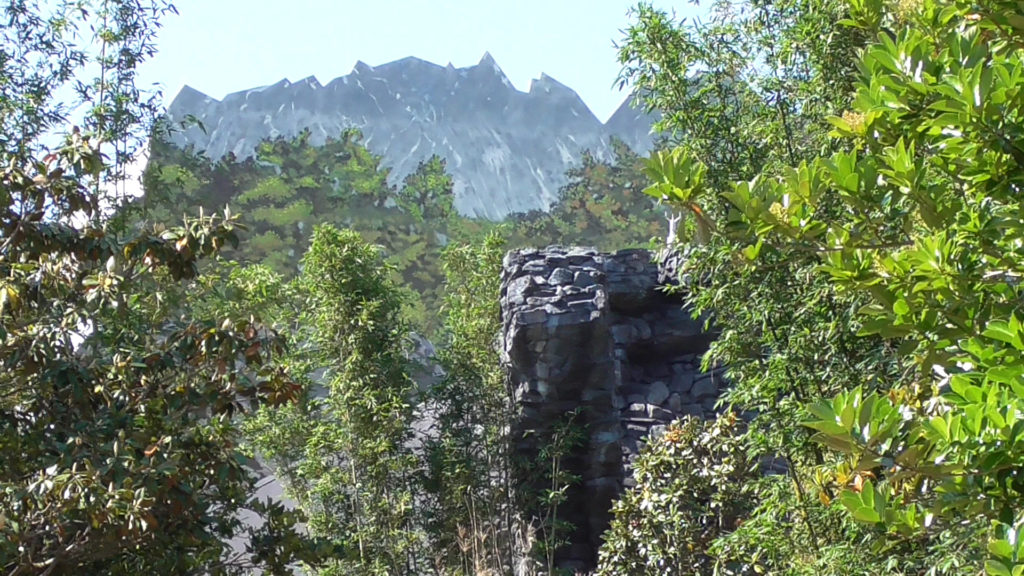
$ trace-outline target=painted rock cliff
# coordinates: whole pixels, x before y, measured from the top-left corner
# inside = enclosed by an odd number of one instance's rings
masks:
[[[231,152],[240,159],[251,155],[260,140],[279,136],[292,137],[307,129],[316,145],[348,128],[360,128],[370,151],[383,156],[383,164],[391,169],[391,182],[396,183],[434,153],[445,159],[454,180],[455,206],[462,215],[499,220],[512,213],[548,208],[566,182],[565,171],[577,163],[586,149],[602,160],[611,160],[611,137],[618,137],[640,154],[650,149],[652,117],[632,108],[630,98],[603,124],[572,89],[543,74],[524,93],[516,89],[488,53],[477,65],[464,68],[444,67],[412,57],[377,66],[358,62],[352,72],[323,85],[313,76],[294,83],[284,80],[269,86],[232,93],[218,100],[186,86],[167,109],[172,124],[191,116],[203,123],[175,133],[171,141],[180,146],[192,145],[215,160]]]

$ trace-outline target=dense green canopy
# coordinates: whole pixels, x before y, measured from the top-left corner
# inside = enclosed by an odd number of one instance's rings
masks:
[[[252,158],[211,159],[169,145],[154,100],[134,86],[136,66],[154,53],[154,35],[172,6],[160,0],[76,2],[4,1],[0,74],[0,565],[6,574],[291,574],[297,567],[318,574],[550,574],[569,527],[558,514],[568,486],[580,480],[564,468],[580,436],[570,414],[530,467],[538,476],[535,494],[513,485],[515,400],[506,386],[496,350],[502,249],[530,244],[586,244],[612,249],[659,243],[666,213],[685,218],[673,247],[684,254],[678,294],[720,334],[703,361],[727,367],[730,382],[717,422],[683,420],[646,448],[636,463],[636,485],[616,503],[598,568],[600,574],[816,575],[1024,575],[1024,445],[1024,326],[1020,277],[1024,272],[1024,6],[1015,0],[716,0],[706,21],[682,21],[640,4],[619,46],[623,80],[658,114],[668,148],[641,159],[619,141],[609,163],[586,154],[551,209],[492,223],[459,216],[444,159],[432,156],[398,185],[352,129],[313,147],[308,133],[263,141]],[[151,155],[141,199],[123,197],[124,161],[146,141]],[[296,508],[253,500],[258,470],[267,466],[282,481]],[[439,349],[426,373],[414,353],[414,330],[432,335]]]

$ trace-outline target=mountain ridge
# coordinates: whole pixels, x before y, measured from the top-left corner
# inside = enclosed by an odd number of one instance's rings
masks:
[[[251,155],[260,139],[292,136],[308,128],[314,145],[339,134],[348,127],[362,130],[367,148],[383,157],[383,164],[391,168],[391,182],[397,183],[433,153],[443,157],[454,180],[455,206],[462,215],[499,220],[513,213],[546,208],[556,200],[560,187],[566,183],[566,171],[579,163],[585,149],[601,160],[612,160],[611,138],[617,137],[641,154],[650,148],[653,117],[630,108],[631,96],[603,124],[574,90],[544,73],[532,81],[527,92],[516,89],[490,54],[485,52],[478,64],[461,68],[443,66],[412,56],[374,66],[358,60],[350,73],[323,84],[313,75],[294,82],[286,78],[269,85],[233,92],[218,100],[185,85],[168,108],[168,118],[173,122],[192,116],[199,119],[206,131],[194,125],[171,135],[171,141],[178,146],[192,145],[215,160],[229,153],[241,158]]]

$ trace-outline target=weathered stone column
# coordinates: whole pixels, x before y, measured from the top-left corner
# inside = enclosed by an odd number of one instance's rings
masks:
[[[533,251],[512,252],[505,258],[502,297],[504,319],[503,354],[521,416],[513,426],[513,437],[518,440],[517,454],[526,462],[536,463],[543,444],[549,441],[553,427],[573,410],[580,410],[572,424],[584,428],[585,442],[560,464],[582,480],[568,491],[568,502],[561,506],[560,517],[576,526],[558,560],[563,567],[583,569],[593,564],[595,539],[607,524],[607,510],[621,483],[621,427],[613,404],[616,368],[601,258],[595,251],[582,249],[566,250],[553,249],[545,252]],[[520,470],[519,484],[535,492],[547,488],[543,475],[524,466]],[[527,514],[539,518],[543,511],[533,510]]]
[[[699,374],[699,361],[711,339],[676,299],[659,291],[659,269],[648,252],[638,249],[603,255],[592,249],[551,247],[545,250],[512,251],[505,257],[502,284],[502,358],[520,411],[511,429],[522,462],[535,462],[556,423],[572,410],[580,410],[575,422],[583,427],[585,443],[561,463],[581,480],[568,491],[569,500],[559,511],[560,518],[576,526],[557,561],[561,567],[585,572],[596,566],[596,553],[609,522],[611,503],[630,482],[631,465],[643,441],[680,415],[712,416],[720,378],[715,374]],[[544,476],[523,465],[517,482],[526,490],[544,490]],[[522,510],[527,518],[540,519],[543,510]]]

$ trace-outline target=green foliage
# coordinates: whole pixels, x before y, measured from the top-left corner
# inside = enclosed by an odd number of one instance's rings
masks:
[[[436,420],[434,434],[426,446],[428,470],[425,487],[432,500],[428,529],[433,538],[434,553],[447,574],[507,573],[515,564],[515,555],[521,543],[514,526],[515,501],[510,474],[511,457],[506,424],[513,418],[514,405],[506,387],[495,342],[500,330],[500,274],[505,242],[493,231],[481,245],[452,245],[445,250],[442,260],[446,278],[442,345],[436,358],[445,375],[429,392],[427,403]]]
[[[814,563],[847,545],[815,524],[818,505],[847,511],[844,521],[858,523],[834,534],[857,533],[867,553],[881,556],[891,572],[1014,574],[1024,570],[1016,537],[1022,522],[1018,423],[1021,370],[1018,284],[1022,167],[1022,31],[1017,4],[990,1],[980,5],[924,0],[887,6],[879,2],[852,2],[841,24],[847,37],[871,39],[858,57],[852,103],[834,102],[831,154],[816,158],[811,153],[765,162],[766,170],[750,181],[710,186],[722,232],[690,259],[716,264],[691,266],[685,272],[703,280],[690,286],[699,310],[712,310],[723,332],[710,357],[728,363],[736,386],[725,399],[743,409],[756,410],[749,435],[753,446],[787,457],[820,554],[800,563]],[[792,142],[823,141],[821,130],[808,137],[796,133]],[[740,300],[758,302],[759,311],[741,311]],[[712,176],[722,158],[704,155]],[[818,445],[808,444],[801,423],[813,431]],[[711,547],[720,555],[733,536]]]
[[[261,322],[279,333],[288,333],[292,328],[296,301],[295,286],[285,282],[281,276],[268,267],[256,265],[250,266],[241,266],[234,262],[218,262],[218,266],[199,279],[205,297],[190,299],[197,315],[214,318],[224,316],[234,317],[251,314]]]
[[[645,172],[654,184],[644,189],[644,193],[655,198],[662,202],[681,208],[693,214],[695,221],[693,240],[699,244],[707,243],[715,226],[695,200],[703,191],[706,169],[706,165],[696,160],[681,148],[675,148],[671,150],[657,151],[653,152],[645,167]],[[671,226],[678,226],[678,222],[670,222],[668,244],[675,244],[677,229]]]
[[[413,385],[401,291],[377,249],[364,242],[356,231],[317,227],[300,276],[289,282],[266,266],[221,267],[200,309],[211,315],[257,307],[268,325],[293,335],[293,345],[284,361],[291,373],[304,374],[301,403],[263,408],[243,425],[258,458],[269,463],[307,517],[310,531],[332,544],[335,556],[319,574],[416,574],[431,568],[450,574],[511,573],[514,568],[538,563],[525,556],[531,551],[551,563],[569,528],[557,513],[567,491],[577,480],[560,465],[580,443],[579,429],[568,422],[556,427],[533,467],[543,487],[530,497],[544,516],[536,526],[523,526],[521,515],[522,489],[513,484],[512,440],[508,433],[515,407],[501,371],[495,340],[500,329],[499,288],[504,241],[495,231],[480,245],[450,245],[442,258],[449,281],[445,291],[443,342],[436,359],[444,375],[420,393]],[[413,437],[413,414],[429,413],[432,427]]]
[[[559,198],[547,212],[536,211],[511,217],[509,239],[511,247],[518,247],[554,244],[593,246],[606,250],[615,250],[631,247],[646,247],[652,238],[664,236],[663,211],[641,192],[648,183],[644,172],[644,161],[621,141],[613,138],[612,143],[614,158],[610,161],[600,161],[591,153],[585,152],[580,166],[571,168],[567,173],[569,182],[560,192]]]
[[[670,150],[656,151],[651,154],[645,170],[648,176],[654,183],[644,190],[645,193],[658,199],[678,204],[686,204],[691,202],[701,190],[707,165],[696,161],[693,157],[688,155],[680,147]]]
[[[576,408],[561,415],[549,428],[541,433],[536,455],[531,462],[518,462],[525,469],[526,485],[518,489],[523,508],[535,516],[534,524],[531,528],[534,535],[530,552],[541,562],[541,572],[547,574],[566,574],[565,570],[558,567],[559,552],[570,543],[569,536],[576,527],[559,514],[560,507],[569,501],[569,492],[581,483],[581,477],[568,468],[566,464],[573,454],[584,446],[587,437],[585,426],[579,422],[582,409]]]
[[[619,48],[619,60],[623,65],[619,86],[632,85],[646,108],[662,113],[658,127],[686,152],[703,159],[708,168],[708,181],[717,186],[738,178],[750,178],[761,171],[797,161],[830,146],[822,127],[836,105],[849,99],[857,51],[867,38],[863,31],[838,24],[850,11],[843,0],[759,0],[741,3],[728,0],[711,2],[708,20],[679,21],[645,3],[636,8],[633,22]]]
[[[322,226],[315,229],[310,248],[303,260],[303,272],[290,287],[280,287],[280,279],[259,268],[247,273],[250,296],[272,301],[284,294],[302,298],[291,306],[302,315],[288,317],[302,345],[293,352],[292,363],[304,373],[321,372],[320,382],[307,381],[305,401],[298,405],[266,409],[246,424],[250,436],[262,455],[275,465],[291,496],[308,515],[310,531],[335,543],[342,552],[321,573],[326,574],[415,574],[421,540],[414,521],[414,469],[417,462],[409,447],[414,389],[405,352],[408,328],[402,317],[402,297],[378,251],[361,240],[357,232]]]
[[[343,131],[339,139],[329,138],[319,150],[319,159],[314,165],[320,168],[326,167],[331,189],[328,198],[341,199],[352,205],[369,205],[382,207],[390,195],[390,189],[387,184],[389,170],[381,168],[381,158],[373,154],[361,143],[363,137],[357,129],[348,129]],[[332,158],[332,163],[323,161]]]
[[[515,471],[519,463],[513,452],[517,440],[508,434],[517,409],[500,364],[497,340],[500,329],[500,275],[505,242],[498,232],[491,232],[482,244],[451,245],[443,254],[446,285],[441,347],[436,359],[445,374],[426,394],[426,410],[436,420],[425,450],[427,469],[424,487],[430,502],[425,529],[431,539],[432,555],[444,574],[510,574],[518,570],[554,570],[555,559],[571,527],[560,517],[559,508],[579,479],[566,470],[563,463],[584,440],[574,412],[550,430],[534,462],[529,463],[530,476],[537,481],[530,486],[516,485]],[[532,521],[523,518],[526,510],[538,513]]]
[[[876,33],[844,24],[859,7],[840,2],[814,0],[805,2],[756,2],[741,9],[729,2],[715,3],[708,23],[675,22],[656,10],[642,6],[620,52],[624,80],[637,83],[649,105],[664,113],[662,124],[679,149],[654,156],[648,166],[654,185],[648,192],[695,216],[694,245],[687,247],[681,278],[686,299],[720,334],[705,359],[705,365],[726,364],[732,385],[721,400],[749,420],[739,439],[753,457],[784,461],[789,474],[748,483],[752,499],[761,504],[751,510],[740,528],[700,545],[719,572],[758,570],[773,574],[871,574],[874,566],[885,566],[888,573],[956,573],[972,549],[972,531],[934,532],[896,542],[836,511],[835,487],[828,472],[841,459],[811,441],[806,403],[860,386],[885,392],[910,381],[899,348],[878,335],[859,336],[864,321],[857,311],[869,302],[867,295],[842,289],[820,273],[819,254],[779,224],[774,242],[762,235],[772,222],[804,226],[809,238],[822,230],[799,204],[815,177],[803,178],[808,169],[787,167],[851,145],[830,137],[828,117],[847,108],[852,99],[858,49]],[[842,216],[847,209],[824,196],[816,214],[821,219]],[[782,524],[788,537],[782,538],[770,528]],[[756,213],[758,222],[743,220],[746,213]],[[732,185],[736,177],[752,181]]]
[[[239,162],[229,156],[214,164],[200,155],[170,146],[157,135],[145,177],[145,207],[148,220],[163,221],[182,200],[179,191],[183,183],[190,183],[190,201],[205,206],[229,204],[242,207],[242,218],[250,232],[242,251],[230,254],[244,262],[265,264],[286,277],[296,275],[300,256],[305,252],[311,231],[317,224],[332,223],[357,229],[366,240],[383,246],[400,279],[409,287],[407,309],[418,314],[417,323],[421,330],[433,330],[437,324],[433,312],[439,307],[440,269],[438,263],[447,235],[453,199],[450,178],[444,172],[444,162],[436,158],[424,164],[406,179],[406,186],[396,194],[387,184],[388,171],[380,167],[380,158],[367,151],[357,130],[347,130],[338,138],[328,138],[322,146],[311,145],[308,131],[292,139],[278,138],[260,143],[255,157]],[[400,208],[386,206],[392,197],[400,203]]]
[[[103,211],[120,208],[123,200],[111,186],[149,108],[133,85],[134,65],[149,55],[158,16],[173,8],[163,2],[103,5],[91,14],[64,3],[7,2],[0,52],[0,205],[0,395],[0,566],[8,574],[250,573],[256,566],[269,574],[288,574],[291,563],[315,559],[294,526],[303,519],[278,505],[252,501],[255,479],[238,445],[235,417],[255,406],[292,401],[292,383],[277,363],[284,350],[281,337],[239,307],[213,316],[191,308],[185,296],[207,280],[199,277],[199,263],[238,241],[237,218],[201,214],[178,225],[128,227]],[[100,77],[80,86],[87,111],[84,130],[64,126],[65,107],[57,98],[88,62],[99,62]],[[47,134],[66,134],[60,147],[47,147]],[[247,529],[239,518],[249,511],[258,522]],[[77,30],[95,33],[79,47]],[[232,537],[245,546],[232,550]]]
[[[848,455],[853,471],[872,478],[843,489],[841,500],[855,518],[903,536],[960,525],[992,526],[985,569],[990,575],[1024,571],[1024,564],[1015,547],[1024,512],[1021,508],[1019,425],[1022,368],[1017,274],[1020,267],[1019,189],[1024,179],[1024,149],[1017,143],[1024,127],[1024,63],[1017,48],[1024,32],[1008,15],[1015,5],[995,2],[978,7],[923,1],[892,17],[896,35],[883,34],[864,53],[854,110],[835,121],[837,133],[853,139],[857,150],[811,164],[796,184],[805,188],[798,207],[810,216],[788,234],[819,248],[823,272],[845,291],[869,295],[861,333],[877,334],[898,344],[917,373],[911,383],[886,395],[858,389],[815,404],[810,424],[828,445]],[[826,221],[817,216],[821,196],[834,194],[847,210],[844,217]],[[869,8],[852,24],[871,30],[887,21]],[[781,222],[764,231],[766,237],[792,222]]]
[[[445,160],[434,154],[428,161],[421,161],[414,172],[405,178],[403,188],[398,192],[397,203],[401,208],[411,213],[418,221],[429,220],[446,220],[454,215],[454,198],[452,177],[447,174],[445,167]]]
[[[825,573],[838,575],[907,574],[901,558],[888,558],[857,546],[865,539],[858,527],[846,521],[837,508],[806,507],[794,487],[794,477],[785,473],[785,463],[779,459],[769,461],[750,452],[747,425],[729,412],[710,422],[692,418],[674,422],[661,437],[650,439],[634,465],[635,487],[628,490],[613,507],[614,517],[600,552],[598,574],[662,575],[675,574],[740,575],[777,574],[808,576]],[[829,545],[820,551],[815,547],[827,541]],[[765,466],[775,466],[775,472],[768,473]]]
[[[693,418],[674,422],[660,439],[652,439],[642,450],[634,466],[635,487],[627,491],[613,506],[614,519],[604,537],[605,543],[600,552],[598,575],[714,574],[715,560],[707,552],[713,542],[739,527],[756,505],[752,486],[760,472],[747,454],[734,416],[728,415],[709,423]]]

